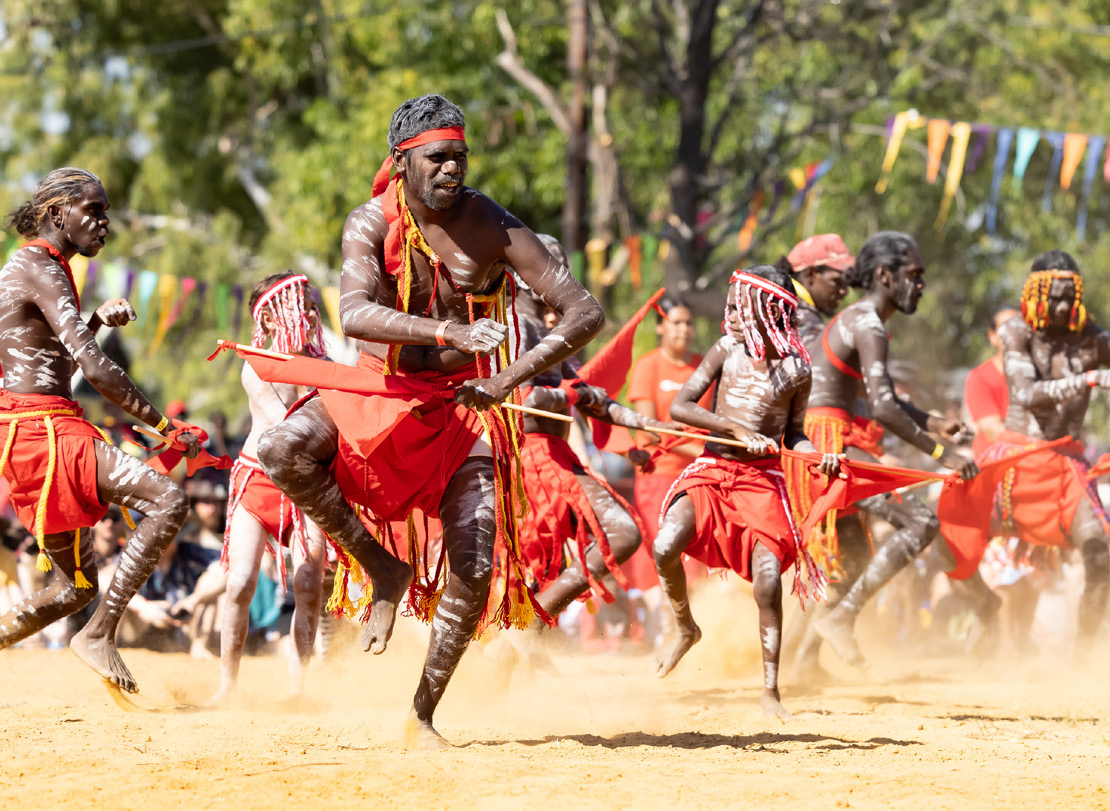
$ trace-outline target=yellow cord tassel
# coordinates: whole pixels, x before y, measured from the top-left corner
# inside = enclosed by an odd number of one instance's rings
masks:
[[[77,588],[86,589],[91,589],[92,585],[84,575],[81,568],[80,547],[80,528],[74,530],[75,537],[74,544],[74,554],[76,567],[74,580]]]

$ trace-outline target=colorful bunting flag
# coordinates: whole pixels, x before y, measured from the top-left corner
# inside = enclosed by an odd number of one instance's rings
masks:
[[[1039,131],[1026,127],[1022,127],[1017,130],[1013,179],[1013,187],[1015,191],[1019,190],[1030,160],[1040,140],[1040,135]]]
[[[945,119],[929,119],[927,126],[927,150],[928,156],[926,178],[929,183],[935,182],[938,176],[942,157],[946,146],[950,128],[950,122]]]
[[[997,211],[1004,172],[1014,138],[1014,129],[1006,128],[998,131],[996,138],[996,153],[992,173],[991,188],[986,220],[987,234],[995,234],[997,222]]]
[[[947,218],[951,203],[959,186],[962,177],[967,148],[971,132],[970,124],[966,122],[957,122],[951,129],[953,143],[941,206],[934,228],[938,230],[942,228]]]
[[[1082,159],[1087,146],[1088,139],[1085,134],[1069,133],[1065,135],[1063,147],[1063,155],[1060,178],[1060,186],[1065,190],[1069,190],[1074,175]]]
[[[1092,192],[1094,180],[1098,169],[1103,147],[1106,142],[1106,138],[1102,136],[1092,136],[1089,140],[1080,205],[1077,220],[1077,240],[1081,242],[1085,239],[1089,200]]]
[[[1042,213],[1048,213],[1051,209],[1052,195],[1055,188],[1054,178],[1059,174],[1062,163],[1065,137],[1063,133],[1050,132],[1045,134],[1045,138],[1052,144],[1054,150],[1049,172],[1046,180],[1042,197]]]

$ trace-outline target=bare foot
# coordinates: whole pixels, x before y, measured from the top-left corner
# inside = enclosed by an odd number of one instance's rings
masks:
[[[404,737],[404,746],[409,749],[430,750],[438,750],[456,748],[435,730],[430,722],[421,721],[416,714],[415,710],[412,710],[405,724]]]
[[[670,650],[663,655],[656,658],[656,675],[661,678],[667,675],[677,664],[689,649],[701,639],[702,633],[698,626],[694,625],[689,628],[681,627]]]
[[[761,696],[760,701],[760,706],[765,716],[772,718],[778,718],[782,723],[792,720],[793,716],[782,704],[777,690],[770,691],[766,689]]]
[[[87,626],[71,639],[70,648],[73,653],[101,676],[124,691],[131,693],[138,693],[138,687],[132,675],[121,658],[113,640],[106,637],[89,638]]]
[[[861,669],[869,668],[869,664],[859,647],[853,631],[853,621],[840,619],[840,612],[835,610],[816,623],[815,630],[833,649],[846,663]]]
[[[396,573],[372,578],[373,597],[370,616],[362,630],[362,648],[376,655],[384,652],[392,633],[398,608],[406,593],[414,575],[413,567],[398,560]]]
[[[221,684],[216,693],[205,702],[204,706],[210,708],[228,709],[241,703],[234,684],[227,685]]]

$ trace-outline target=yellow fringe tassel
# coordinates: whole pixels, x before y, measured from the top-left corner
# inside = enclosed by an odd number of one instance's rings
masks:
[[[75,570],[75,584],[77,588],[86,589],[91,589],[92,585],[84,575],[81,568],[80,547],[80,528],[74,530],[75,541],[74,542],[74,553],[76,569]]]

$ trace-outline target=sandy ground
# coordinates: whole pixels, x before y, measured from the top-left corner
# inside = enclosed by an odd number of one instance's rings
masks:
[[[465,808],[858,808],[1107,808],[1110,696],[1101,667],[1079,673],[1056,657],[972,666],[961,660],[912,658],[890,651],[864,675],[829,663],[840,683],[817,690],[783,678],[784,702],[796,715],[787,725],[762,717],[758,708],[759,669],[754,612],[749,597],[732,593],[694,600],[706,637],[666,680],[653,678],[648,656],[553,656],[562,676],[517,671],[507,691],[494,688],[499,674],[489,650],[470,650],[437,713],[437,727],[461,748],[441,753],[407,752],[398,743],[423,656],[423,629],[404,622],[383,658],[355,651],[310,671],[314,710],[295,709],[284,702],[284,661],[276,657],[247,658],[242,669],[248,707],[230,711],[123,712],[112,702],[98,679],[67,651],[15,650],[0,652],[0,806],[7,808]],[[132,650],[124,653],[148,700],[164,706],[199,703],[216,688],[218,663]]]

